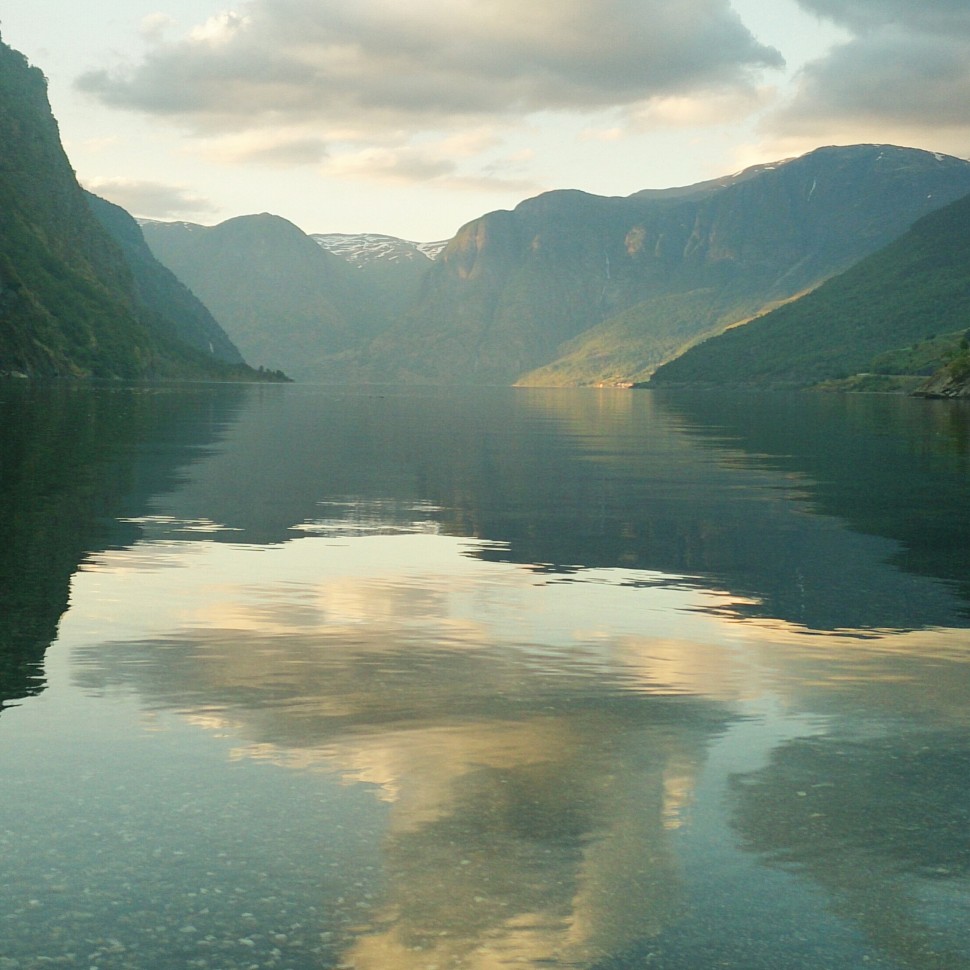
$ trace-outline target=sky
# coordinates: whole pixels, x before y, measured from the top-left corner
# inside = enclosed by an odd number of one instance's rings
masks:
[[[422,242],[450,238],[464,222],[551,189],[572,188],[607,196],[697,182],[833,144],[887,143],[970,157],[970,3],[963,0],[459,0],[94,0],[4,0],[0,16],[2,38],[45,72],[65,148],[82,184],[140,217],[214,224],[237,215],[271,211],[309,232],[384,233]]]

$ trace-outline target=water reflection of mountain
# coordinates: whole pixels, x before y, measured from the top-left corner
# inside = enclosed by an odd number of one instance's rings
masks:
[[[211,441],[231,415],[237,395],[196,390],[98,389],[68,385],[35,385],[8,381],[0,385],[0,702],[36,693],[43,688],[42,660],[68,602],[71,577],[89,552],[134,541],[138,529],[117,519],[145,513],[150,497],[177,484],[177,468],[202,456],[196,448]]]
[[[661,408],[689,433],[718,445],[727,455],[742,456],[744,463],[807,479],[811,508],[846,521],[855,532],[892,539],[897,545],[889,560],[905,571],[947,580],[958,586],[964,599],[970,600],[970,407],[960,401],[928,401],[890,395],[808,395],[758,394],[734,395],[712,392],[660,397]]]
[[[682,576],[755,600],[749,611],[821,629],[965,625],[970,573],[970,509],[966,504],[968,413],[961,405],[890,398],[639,394],[485,389],[385,391],[360,389],[203,387],[156,389],[31,388],[8,382],[0,394],[3,437],[0,455],[0,666],[5,698],[39,689],[38,664],[67,604],[70,577],[88,553],[151,533],[153,520],[225,525],[234,531],[204,531],[210,539],[261,543],[289,541],[307,529],[434,529],[495,542],[475,554],[567,573],[591,567],[619,567]]]
[[[896,399],[884,408],[841,406],[808,394],[766,399],[753,395],[676,397],[670,395],[489,389],[368,392],[291,388],[246,410],[222,452],[193,470],[191,480],[171,499],[170,512],[177,519],[210,515],[239,530],[226,538],[275,543],[298,535],[293,526],[345,529],[434,527],[448,533],[491,540],[497,545],[482,555],[566,573],[592,567],[621,567],[684,576],[756,601],[747,611],[821,629],[965,625],[968,591],[948,582],[966,576],[970,532],[965,497],[965,458],[951,456],[935,422],[948,422],[946,442],[962,438],[947,405]]]

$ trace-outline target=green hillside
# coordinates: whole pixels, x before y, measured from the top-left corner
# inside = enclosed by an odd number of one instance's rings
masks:
[[[650,383],[775,384],[805,385],[849,376],[862,371],[926,371],[941,362],[926,342],[936,335],[959,333],[970,327],[970,195],[918,220],[905,235],[804,297],[697,346],[657,371]],[[900,349],[923,343],[925,347],[906,362]]]
[[[916,393],[926,397],[963,398],[970,398],[970,330],[964,333],[956,347],[946,355],[942,365],[929,380],[919,386]]]

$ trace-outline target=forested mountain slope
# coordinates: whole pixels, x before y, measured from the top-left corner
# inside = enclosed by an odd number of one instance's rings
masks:
[[[207,354],[229,363],[243,364],[242,355],[200,300],[170,271],[153,256],[135,219],[122,208],[87,192],[88,204],[97,219],[120,247],[133,276],[137,293],[143,305],[173,327],[172,336]]]
[[[694,383],[764,385],[775,384],[809,384],[873,369],[882,370],[876,356],[938,335],[970,329],[970,195],[922,218],[900,238],[803,297],[699,345],[657,371],[651,384]]]

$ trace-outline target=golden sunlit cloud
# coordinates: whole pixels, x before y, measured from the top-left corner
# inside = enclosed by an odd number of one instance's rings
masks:
[[[625,111],[629,126],[639,132],[668,128],[703,127],[736,124],[761,111],[778,97],[778,90],[770,85],[746,90],[705,92],[697,95],[680,95],[658,98],[630,108]]]
[[[253,23],[252,18],[228,10],[208,19],[205,23],[194,28],[190,31],[189,38],[193,43],[213,46],[221,46],[230,44],[238,34],[252,27]]]
[[[306,127],[252,131],[205,140],[196,150],[199,155],[209,160],[222,164],[252,163],[272,166],[317,165],[328,156],[328,144]]]

